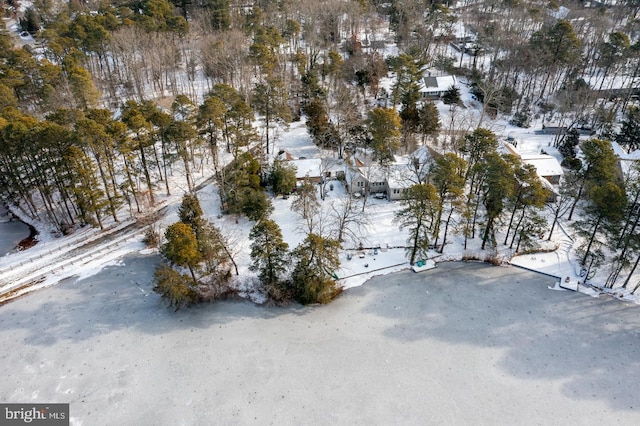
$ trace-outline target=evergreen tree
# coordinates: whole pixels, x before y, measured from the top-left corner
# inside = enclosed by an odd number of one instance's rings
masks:
[[[148,165],[146,150],[150,147],[153,141],[149,136],[151,128],[151,124],[144,116],[139,104],[134,101],[127,101],[124,106],[121,113],[121,119],[129,128],[134,134],[134,143],[132,145],[137,149],[139,154],[147,188],[149,192],[149,198],[151,205],[155,205],[154,187]]]
[[[239,275],[238,267],[231,252],[227,238],[223,235],[222,231],[207,220],[199,219],[196,234],[198,244],[198,248],[210,279],[213,278],[215,283],[218,287],[228,281],[231,275],[228,265],[230,263],[233,265],[236,275]]]
[[[102,219],[104,211],[108,205],[98,179],[95,165],[87,155],[79,147],[69,147],[67,160],[72,165],[74,184],[73,191],[83,222],[98,226],[103,229]]]
[[[415,263],[417,257],[425,258],[429,249],[430,237],[429,232],[433,225],[440,201],[436,188],[430,184],[417,184],[410,187],[405,196],[401,202],[402,208],[395,213],[395,220],[399,223],[400,229],[408,228],[410,235],[407,241],[409,244],[406,249],[411,266]]]
[[[616,183],[612,181],[606,181],[601,184],[596,184],[589,189],[589,197],[590,203],[585,209],[585,216],[584,220],[577,221],[574,227],[580,235],[586,238],[586,248],[583,249],[583,256],[581,260],[581,265],[586,265],[587,258],[591,255],[597,258],[601,257],[600,253],[592,251],[593,243],[597,242],[598,246],[603,245],[603,240],[596,238],[602,226],[608,226],[615,236],[619,235],[620,225],[627,199],[624,189]]]
[[[194,191],[195,185],[191,171],[192,153],[192,145],[197,136],[197,133],[195,129],[190,123],[180,120],[173,120],[168,126],[165,133],[166,139],[175,146],[179,156],[183,161],[184,170],[187,183],[187,187],[190,192]]]
[[[513,179],[514,173],[510,163],[496,153],[491,153],[484,157],[487,162],[486,177],[484,181],[483,196],[482,201],[486,211],[486,222],[481,249],[484,250],[487,242],[491,241],[494,247],[496,243],[494,226],[497,220],[503,212],[505,204],[505,200],[511,196],[513,192]]]
[[[83,109],[94,107],[100,97],[100,93],[94,84],[90,73],[69,55],[65,59],[63,63],[63,70],[69,82],[72,94],[74,95],[75,101],[75,105]]]
[[[168,0],[144,0],[142,3],[141,13],[136,16],[138,21],[147,32],[171,32],[184,33],[189,28],[185,18],[175,13],[173,4]]]
[[[430,102],[424,102],[418,112],[418,130],[422,136],[423,144],[428,136],[437,138],[441,128],[441,124],[438,110],[434,103]]]
[[[264,83],[259,83],[255,85],[253,93],[253,105],[257,112],[263,116],[265,136],[265,145],[267,155],[270,151],[270,130],[272,126],[276,124],[286,125],[292,120],[290,108],[287,103],[288,97],[287,89],[281,79],[273,77],[267,77]]]
[[[177,222],[167,228],[165,234],[166,242],[162,247],[162,253],[170,263],[182,267],[187,267],[192,277],[194,286],[198,285],[194,270],[196,270],[203,257],[199,250],[197,238],[192,228],[188,225],[181,222]]]
[[[291,193],[296,186],[296,166],[284,160],[276,158],[273,162],[269,176],[269,181],[275,196],[279,194],[287,195]]]
[[[121,204],[118,187],[114,161],[116,154],[116,149],[115,144],[104,125],[90,118],[86,118],[78,121],[75,128],[76,133],[83,150],[88,153],[90,152],[95,161],[108,202],[109,211],[116,222],[118,221],[117,215],[117,211]],[[91,117],[92,116],[103,122],[110,120],[110,112],[103,110],[94,110],[89,112]],[[100,115],[109,118],[101,118]]]
[[[207,6],[211,11],[211,21],[212,27],[216,30],[228,30],[231,26],[231,13],[230,0],[208,0]]]
[[[181,274],[165,264],[164,264],[154,272],[154,285],[153,290],[169,301],[169,307],[175,307],[177,312],[183,306],[187,306],[195,302],[197,298],[197,293],[189,277]]]
[[[640,108],[633,106],[629,106],[627,110],[626,115],[619,133],[615,137],[616,142],[629,151],[637,150],[640,149]]]
[[[205,135],[209,145],[216,173],[219,173],[220,164],[219,163],[218,140],[222,133],[224,123],[224,119],[227,109],[223,101],[215,96],[209,95],[205,99],[202,105],[199,105],[196,123],[201,135]]]
[[[326,149],[339,149],[341,144],[340,137],[334,125],[329,119],[328,113],[323,102],[320,98],[315,97],[304,104],[304,112],[307,116],[306,125],[314,141],[318,147]]]
[[[621,183],[618,174],[618,158],[613,150],[609,141],[605,140],[593,138],[583,142],[582,147],[583,157],[582,166],[577,174],[576,184],[578,188],[573,204],[570,210],[568,220],[572,219],[574,210],[580,200],[582,200],[584,194],[588,194],[593,186],[601,185],[607,182],[613,182],[620,185]]]
[[[437,217],[435,221],[434,238],[434,245],[437,246],[444,207],[446,202],[450,203],[449,214],[446,221],[442,246],[439,252],[443,252],[449,224],[455,205],[462,196],[464,191],[464,172],[466,169],[466,161],[460,157],[453,153],[447,153],[436,158],[430,171],[431,180],[437,191],[438,197]]]
[[[456,105],[461,102],[461,98],[460,89],[456,86],[452,85],[445,91],[442,97],[442,100],[445,105]]]
[[[232,153],[236,159],[240,148],[245,147],[257,139],[256,132],[252,124],[255,118],[253,110],[236,89],[228,85],[222,84],[217,84],[212,88],[211,95],[224,103],[226,110],[223,115],[223,127],[222,132],[228,152]]]
[[[561,142],[559,143],[558,148],[559,153],[563,156],[562,166],[567,167],[572,169],[576,169],[576,166],[580,167],[580,161],[576,160],[577,152],[577,148],[579,144],[579,134],[577,130],[571,129]]]
[[[261,169],[259,164],[249,152],[241,154],[225,168],[223,184],[223,203],[227,211],[232,214],[243,214],[252,220],[258,220],[271,211],[272,207],[271,203],[261,185]]]
[[[391,108],[374,108],[368,112],[367,126],[371,137],[373,150],[376,158],[383,164],[393,160],[395,153],[400,146],[401,126],[401,120],[397,112]]]
[[[563,19],[555,21],[554,25],[545,26],[531,35],[529,45],[532,53],[539,63],[539,68],[544,74],[544,82],[539,94],[541,99],[545,96],[548,83],[551,79],[555,77],[556,73],[569,67],[577,65],[581,59],[581,43],[575,32],[571,23],[568,20]]]
[[[183,196],[181,204],[178,210],[178,215],[181,222],[188,225],[196,232],[202,218],[203,212],[196,194],[194,193],[188,193]]]
[[[267,288],[267,292],[272,294],[283,286],[279,286],[281,275],[287,270],[288,264],[288,245],[284,240],[280,229],[276,222],[270,219],[264,219],[254,225],[250,233],[250,239],[253,241],[251,245],[251,255],[252,263],[250,267],[250,271],[258,271],[258,275],[264,287]]]
[[[340,265],[339,254],[340,243],[336,240],[328,239],[312,233],[307,235],[304,241],[297,246],[292,255],[295,262],[295,266],[292,273],[292,281],[295,299],[302,304],[321,303],[327,303],[339,294],[340,290],[336,287],[335,274]]]
[[[508,239],[513,229],[513,235],[511,241],[510,247],[512,249],[521,226],[525,223],[525,218],[531,218],[538,215],[537,211],[543,208],[550,195],[550,191],[544,187],[534,167],[530,165],[524,164],[517,158],[511,157],[514,172],[513,189],[508,199],[508,203],[512,209],[504,241],[505,246],[508,242]],[[531,221],[530,226],[536,223],[541,221]]]

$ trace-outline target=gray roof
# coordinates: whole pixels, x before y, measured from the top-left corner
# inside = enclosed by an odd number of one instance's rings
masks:
[[[428,76],[429,77],[424,77],[423,79],[425,86],[425,88],[438,88],[438,82],[436,77],[432,77]]]

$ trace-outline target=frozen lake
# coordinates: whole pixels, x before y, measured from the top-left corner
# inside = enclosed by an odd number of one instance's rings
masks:
[[[225,302],[172,312],[151,290],[151,276],[156,257],[125,258],[124,265],[111,267],[92,277],[81,281],[73,280],[33,293],[0,307],[0,360],[4,370],[0,388],[0,400],[7,402],[70,402],[72,423],[85,425],[304,424],[438,424],[640,424],[640,322],[639,307],[614,300],[548,289],[554,281],[513,267],[494,267],[477,263],[446,263],[424,273],[403,272],[374,279],[364,286],[350,289],[328,306],[265,308],[246,302]]]
[[[4,206],[0,205],[0,257],[14,250],[21,240],[29,236],[30,231],[28,226],[21,222],[15,220],[9,221],[8,213]]]

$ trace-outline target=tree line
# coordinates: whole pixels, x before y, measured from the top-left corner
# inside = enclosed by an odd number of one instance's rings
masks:
[[[525,2],[465,2],[460,8],[437,0],[290,2],[210,0],[196,3],[147,0],[140,2],[117,1],[93,6],[72,2],[55,8],[46,2],[35,2],[21,22],[22,28],[33,33],[37,44],[15,49],[7,33],[0,34],[0,155],[3,171],[0,182],[2,196],[34,219],[52,222],[62,233],[84,224],[101,227],[107,217],[117,221],[155,206],[158,193],[195,192],[195,174],[212,167],[224,211],[266,221],[271,207],[263,188],[270,182],[277,194],[291,184],[275,173],[280,165],[270,162],[277,131],[303,114],[314,143],[342,158],[365,148],[384,168],[396,154],[412,152],[420,144],[429,143],[442,154],[405,201],[397,220],[411,233],[409,258],[413,261],[432,245],[444,249],[451,231],[463,233],[466,239],[480,237],[483,248],[505,243],[517,249],[529,247],[543,225],[537,212],[544,193],[530,168],[495,151],[495,135],[483,126],[488,115],[511,114],[514,123],[525,126],[535,116],[558,121],[567,128],[586,126],[599,130],[599,141],[615,140],[628,150],[640,146],[637,117],[632,95],[638,70],[637,4],[623,1],[613,7],[595,9],[573,4],[563,17],[558,3],[532,4]],[[602,262],[601,237],[624,218],[622,237],[616,241],[619,271],[635,270],[633,235],[635,229],[634,184],[619,178],[605,180],[623,189],[625,200],[599,199],[616,191],[593,182],[599,168],[577,158],[577,138],[570,133],[554,142],[564,155],[572,187],[562,188],[551,208],[553,218],[548,238],[565,212],[571,217],[579,205],[598,225],[579,228],[588,241],[581,261],[593,265]],[[467,77],[482,107],[480,116],[472,116],[461,106],[458,89],[451,87],[442,100],[450,106],[450,122],[442,123],[434,103],[422,101],[419,86],[427,68]],[[340,242],[354,232],[356,206],[334,206],[339,230],[331,239]],[[465,31],[476,35],[458,59],[448,52],[458,22],[464,23]],[[386,56],[373,46],[389,24],[397,54]],[[623,80],[622,96],[604,97],[600,92]],[[187,188],[173,188],[168,177],[183,173]],[[173,103],[166,110],[150,100],[170,95]],[[597,206],[620,209],[617,217],[602,212]],[[393,76],[391,88],[381,88],[380,81]],[[497,242],[496,229],[506,229],[504,240]],[[324,234],[308,224],[308,236]]]

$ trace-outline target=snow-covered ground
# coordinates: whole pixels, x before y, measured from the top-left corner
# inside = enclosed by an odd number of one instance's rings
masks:
[[[114,223],[106,219],[106,226],[117,236],[89,251],[82,251],[66,260],[65,253],[101,235],[96,229],[85,229],[68,237],[53,238],[46,226],[36,223],[40,241],[35,247],[20,253],[15,253],[0,258],[0,294],[35,279],[39,283],[26,290],[48,286],[74,275],[85,276],[117,261],[124,255],[146,250],[141,243],[144,229],[137,228],[129,234],[119,235],[117,231],[133,221]],[[341,255],[342,267],[335,273],[344,289],[361,285],[371,277],[410,268],[403,249],[408,237],[406,231],[400,231],[393,219],[399,203],[371,198],[367,200],[366,212],[369,222],[363,229],[359,241],[366,248],[363,259],[353,249],[358,247],[353,243],[347,243]],[[486,260],[495,258],[526,268],[555,276],[564,287],[577,289],[591,295],[600,293],[587,286],[577,284],[584,279],[575,259],[574,242],[562,229],[557,229],[551,242],[545,244],[559,249],[549,253],[513,257],[513,251],[499,244],[497,252],[480,250],[480,238],[470,239],[466,251],[462,236],[451,232],[443,254],[433,253],[429,256],[437,262],[467,258]],[[215,184],[206,184],[198,193],[203,209],[210,220],[220,228],[230,240],[241,274],[235,278],[237,287],[251,292],[254,274],[248,270],[250,262],[250,241],[248,236],[253,223],[242,217],[220,216],[220,205]],[[542,151],[560,158],[552,143],[554,136],[541,134],[542,120],[534,120],[529,129],[517,128],[502,120],[493,120],[483,117],[483,126],[493,130],[502,141],[508,137],[517,141],[517,148],[521,154],[538,154]],[[285,150],[295,157],[318,158],[328,155],[314,145],[306,129],[303,121],[291,124],[287,129],[279,129],[272,153]],[[304,237],[299,222],[290,208],[292,199],[274,198],[272,217],[281,227],[285,239],[293,249]],[[481,106],[471,95],[465,81],[461,79],[460,86],[464,107],[455,108],[456,120],[464,118],[473,128],[479,120]],[[178,190],[168,197],[158,193],[159,206],[164,208],[162,217],[154,226],[161,231],[167,226],[177,221],[177,208],[182,195]],[[332,180],[333,188],[321,203],[326,214],[332,204],[347,196],[341,182]],[[436,101],[444,132],[451,120],[452,108]],[[636,302],[640,301],[640,296],[614,290],[610,294]],[[601,287],[604,282],[604,271],[598,271],[590,282]],[[173,187],[185,187],[184,176],[175,173]],[[209,176],[205,173],[197,176],[201,184]],[[256,302],[263,300],[256,294],[249,294]],[[569,224],[561,221],[561,225],[570,233]],[[374,247],[382,248],[374,254]],[[380,84],[391,84],[387,79]]]

